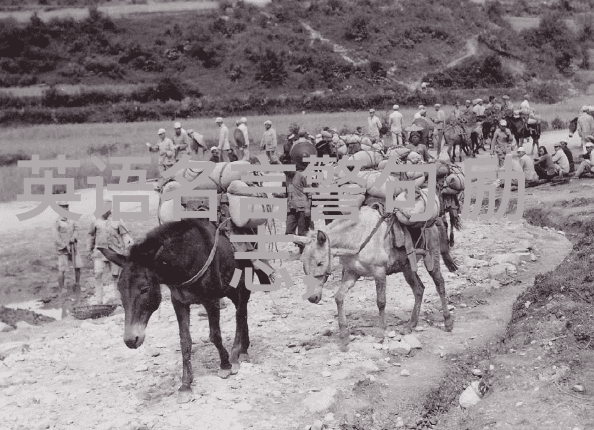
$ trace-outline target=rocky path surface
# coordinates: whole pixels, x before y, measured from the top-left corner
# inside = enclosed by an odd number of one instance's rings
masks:
[[[397,329],[408,319],[414,300],[401,275],[390,276],[388,286],[388,331],[382,334],[376,327],[375,289],[371,281],[361,280],[346,300],[353,340],[349,352],[343,353],[337,349],[336,308],[332,297],[340,270],[338,266],[321,303],[315,306],[301,298],[306,289],[301,282],[302,270],[299,262],[285,263],[297,285],[292,289],[268,293],[255,293],[250,304],[251,363],[243,363],[239,374],[224,380],[217,377],[218,355],[208,340],[207,321],[197,316],[198,307],[193,307],[192,324],[195,375],[193,397],[189,403],[179,403],[176,391],[180,384],[181,368],[177,322],[170,302],[166,299],[148,325],[146,343],[138,350],[128,350],[123,342],[123,315],[82,322],[70,319],[0,334],[0,355],[5,357],[0,366],[0,410],[9,429],[41,428],[154,429],[298,429],[318,420],[337,430],[339,423],[356,423],[359,409],[372,406],[376,409],[375,424],[388,423],[398,426],[414,419],[419,401],[438,382],[450,355],[485,342],[491,335],[504,329],[513,300],[537,272],[555,265],[570,248],[563,235],[517,223],[493,221],[467,224],[454,253],[462,268],[458,274],[445,273],[447,290],[456,321],[453,333],[444,333],[438,297],[426,271],[419,269],[426,288],[422,323],[412,337],[402,338]],[[223,311],[222,329],[226,345],[230,345],[234,329],[233,310],[231,305]],[[378,410],[374,397],[382,397],[391,407]]]

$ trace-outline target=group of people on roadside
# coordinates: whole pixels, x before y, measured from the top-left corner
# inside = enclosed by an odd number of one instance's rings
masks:
[[[159,175],[173,166],[184,156],[189,155],[195,161],[227,162],[241,160],[246,161],[250,159],[249,147],[250,139],[246,117],[237,119],[232,141],[229,135],[229,130],[222,117],[218,117],[215,121],[219,129],[218,138],[218,143],[209,148],[203,135],[191,129],[186,131],[179,122],[174,122],[174,132],[171,138],[167,137],[167,131],[163,128],[158,129],[159,142],[155,144],[145,143],[150,152],[159,152],[158,163]],[[263,123],[265,128],[260,144],[260,149],[265,150],[271,164],[278,164],[279,160],[276,154],[277,142],[277,135],[269,119]],[[164,177],[159,176],[156,191],[163,189]]]

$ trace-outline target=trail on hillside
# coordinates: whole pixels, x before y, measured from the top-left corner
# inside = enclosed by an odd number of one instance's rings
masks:
[[[342,58],[346,61],[357,66],[368,63],[368,60],[357,59],[350,54],[347,48],[325,37],[318,31],[305,22],[301,22],[302,26],[310,33],[310,37],[312,41],[317,40],[327,43],[333,46],[333,51],[341,55]],[[466,42],[466,51],[464,54],[448,63],[445,67],[439,68],[433,72],[440,72],[457,65],[464,60],[477,54],[478,50],[478,35],[475,35]],[[398,69],[398,66],[393,66],[388,69],[388,75],[391,76],[393,81],[413,91],[419,88],[422,82],[421,78],[411,82],[407,82],[395,79],[394,76]]]
[[[333,48],[334,52],[340,54],[344,60],[357,66],[360,65],[365,64],[369,61],[367,60],[356,59],[348,55],[348,49],[322,36],[321,33],[312,28],[311,26],[304,22],[300,22],[309,33],[313,43],[314,40],[319,40],[323,42],[331,44]]]

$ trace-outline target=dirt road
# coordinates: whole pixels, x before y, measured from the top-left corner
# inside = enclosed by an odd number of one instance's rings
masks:
[[[70,319],[0,334],[0,355],[6,357],[0,364],[0,410],[8,429],[32,428],[161,429],[298,429],[320,420],[333,430],[346,423],[368,429],[395,428],[405,423],[414,427],[428,395],[434,393],[450,362],[459,353],[484,346],[505,329],[516,297],[533,282],[536,274],[553,269],[572,248],[563,234],[518,222],[492,221],[466,221],[463,231],[457,234],[454,255],[461,268],[455,275],[442,267],[455,320],[453,333],[444,333],[438,297],[424,268],[418,269],[426,288],[420,330],[413,333],[422,348],[400,355],[390,345],[400,338],[399,329],[409,317],[414,299],[400,274],[388,279],[387,332],[382,334],[376,327],[375,287],[371,281],[361,279],[345,300],[353,339],[349,353],[338,352],[336,310],[333,298],[341,268],[337,265],[319,306],[303,300],[302,270],[299,262],[284,263],[296,286],[268,294],[255,292],[250,303],[251,363],[243,364],[240,373],[225,380],[217,378],[218,354],[208,340],[207,322],[197,316],[198,306],[192,310],[193,360],[195,374],[193,399],[187,403],[179,403],[176,391],[180,384],[181,362],[177,324],[170,301],[166,300],[148,324],[146,343],[138,350],[128,350],[123,342],[123,314],[85,323]],[[23,225],[13,221],[0,224],[0,254],[5,271],[22,265],[23,271],[15,271],[11,285],[14,289],[34,279],[44,279],[49,288],[55,284],[55,258],[48,244],[52,213],[48,213]],[[222,331],[228,347],[234,334],[233,310],[231,305],[223,313]],[[136,238],[155,225],[156,195],[151,195],[151,223],[131,223]],[[14,203],[0,206],[0,216],[7,221],[26,205]],[[73,211],[84,208],[89,214],[93,209],[91,193],[83,193],[83,202],[73,204]],[[558,137],[553,133],[545,139],[548,145]],[[513,267],[495,264],[501,261],[514,262]],[[87,214],[81,224],[91,220]]]

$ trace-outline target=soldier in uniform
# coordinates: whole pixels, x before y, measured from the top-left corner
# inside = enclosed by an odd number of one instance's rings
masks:
[[[96,292],[98,296],[99,304],[103,304],[103,283],[102,279],[104,270],[107,264],[110,268],[113,283],[110,286],[110,291],[106,294],[108,302],[117,302],[116,286],[120,270],[119,266],[109,261],[97,248],[101,247],[108,248],[123,255],[134,242],[125,223],[121,220],[114,221],[111,217],[112,211],[110,209],[92,223],[89,231],[88,258],[94,261],[94,271]],[[103,204],[110,204],[112,199],[104,197]]]
[[[66,217],[59,216],[56,220],[53,231],[54,235],[54,240],[58,257],[58,282],[61,293],[63,291],[65,282],[65,273],[69,267],[69,262],[72,262],[75,270],[75,283],[72,292],[76,293],[80,293],[80,270],[84,265],[78,251],[78,242],[77,237],[78,223],[75,221]],[[69,208],[69,202],[63,201],[57,204],[66,210]],[[71,291],[68,287],[67,292],[70,293]]]
[[[167,138],[165,129],[161,128],[158,132],[160,140],[159,144],[153,145],[147,142],[146,145],[150,152],[159,152],[159,156],[158,165],[160,174],[175,164],[175,147],[171,139]],[[157,187],[157,191],[161,190],[164,184],[165,178],[159,176]]]
[[[175,122],[174,127],[175,131],[172,140],[176,150],[176,154],[175,159],[177,163],[182,157],[186,155],[190,155],[192,149],[190,144],[191,142],[187,132],[183,129],[180,122]]]
[[[499,165],[500,169],[504,165],[505,157],[514,141],[514,138],[511,132],[507,126],[507,121],[502,119],[499,123],[498,127],[494,133],[492,140],[491,151],[492,155],[496,153],[498,158]]]

